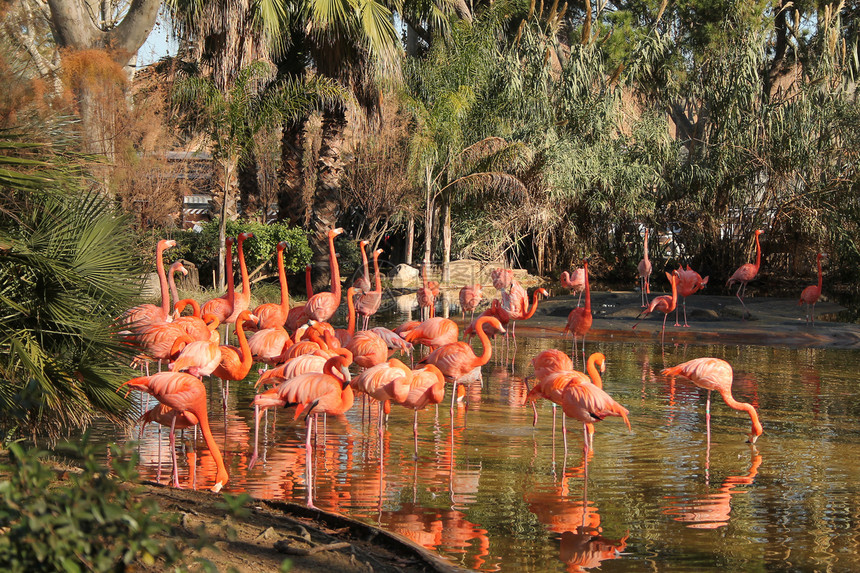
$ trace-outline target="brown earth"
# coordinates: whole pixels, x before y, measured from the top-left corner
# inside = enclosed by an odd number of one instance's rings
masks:
[[[175,489],[146,482],[144,495],[156,499],[161,510],[176,513],[180,517],[172,533],[173,540],[188,543],[186,566],[194,570],[193,561],[202,558],[215,565],[218,570],[262,573],[286,570],[298,573],[363,573],[372,572],[393,573],[402,571],[419,572],[457,572],[461,570],[405,538],[349,518],[295,504],[265,500],[252,500],[240,517],[230,516],[220,495],[203,491]],[[211,546],[199,551],[191,548],[193,539],[199,537],[202,526]],[[282,569],[285,559],[290,562]]]
[[[343,516],[284,502],[252,500],[247,515],[240,518],[228,517],[220,495],[146,484],[146,495],[156,498],[161,508],[179,514],[180,520],[174,536],[190,540],[202,525],[216,546],[193,555],[208,559],[221,571],[279,571],[285,558],[291,562],[290,571],[319,573],[381,571],[461,571],[454,566],[406,538]],[[860,325],[830,321],[845,308],[831,302],[820,302],[816,307],[817,320],[814,326],[806,324],[804,308],[797,305],[797,299],[764,297],[745,299],[751,315],[742,321],[742,308],[736,297],[698,294],[688,298],[687,315],[690,328],[674,327],[674,312],[666,321],[665,343],[720,344],[746,344],[806,347],[860,348]],[[638,292],[624,291],[592,292],[593,327],[587,339],[659,343],[663,314],[641,319],[636,329],[632,328],[640,311]],[[560,336],[568,314],[576,302],[576,298],[564,295],[541,302],[534,318],[516,327],[518,336]]]

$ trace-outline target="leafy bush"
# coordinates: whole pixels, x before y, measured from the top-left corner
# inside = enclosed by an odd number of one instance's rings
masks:
[[[9,444],[11,463],[0,465],[0,474],[5,478],[0,483],[0,530],[5,532],[0,538],[0,570],[14,572],[51,571],[116,571],[137,561],[150,565],[157,562],[169,567],[183,557],[173,542],[158,534],[167,534],[171,528],[155,502],[141,497],[139,488],[128,485],[137,479],[137,459],[133,452],[112,446],[110,468],[105,467],[96,459],[96,447],[85,439],[76,449],[83,470],[79,473],[68,472],[65,479],[58,481],[55,472],[43,462],[46,452],[26,450],[17,442]]]
[[[253,221],[227,221],[226,235],[234,237],[243,232],[252,232],[254,237],[245,242],[243,248],[249,273],[262,264],[268,262],[269,274],[277,273],[275,254],[277,243],[285,240],[288,245],[284,252],[285,269],[287,273],[302,273],[313,256],[304,230],[281,222],[266,224]],[[201,278],[210,276],[212,268],[217,266],[219,226],[219,220],[215,219],[202,225],[203,230],[199,233],[190,232],[176,234],[178,248],[168,252],[169,256],[187,259],[199,267]]]

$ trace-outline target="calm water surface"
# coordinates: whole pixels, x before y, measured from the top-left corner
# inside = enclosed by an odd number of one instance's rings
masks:
[[[601,351],[608,357],[603,388],[630,410],[631,432],[615,417],[598,424],[585,480],[581,426],[570,424],[566,457],[559,427],[553,436],[551,405],[539,402],[536,428],[531,408],[523,407],[524,377],[533,373],[528,361],[541,350],[554,347],[569,350],[569,345],[551,332],[548,338],[519,339],[516,352],[505,352],[502,344],[484,371],[484,385],[470,386],[468,407],[459,405],[452,417],[448,403],[419,413],[419,459],[413,457],[412,412],[394,406],[380,447],[375,415],[370,422],[357,403],[344,419],[329,418],[314,452],[316,472],[309,491],[304,423],[292,420],[292,410],[273,411],[261,426],[261,459],[250,472],[247,467],[253,444],[252,385],[232,383],[226,410],[222,408],[217,380],[210,387],[210,421],[231,475],[227,491],[245,491],[257,497],[306,503],[310,494],[317,507],[349,515],[404,535],[460,566],[483,571],[578,571],[600,566],[602,571],[781,570],[860,571],[860,443],[858,387],[860,360],[858,351],[703,345],[661,347],[635,343],[589,342],[588,352]],[[757,406],[765,429],[755,449],[744,442],[751,427],[748,415],[729,409],[715,393],[712,409],[710,446],[705,437],[705,392],[679,379],[675,384],[659,375],[661,369],[702,355],[727,359],[735,369],[734,396]],[[188,430],[182,443],[180,477],[183,487],[211,487],[216,467],[201,438],[195,452]],[[169,483],[170,465],[166,431],[149,426],[140,445],[143,477]]]

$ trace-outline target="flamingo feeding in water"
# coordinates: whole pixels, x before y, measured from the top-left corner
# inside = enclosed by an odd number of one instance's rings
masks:
[[[708,442],[710,438],[710,407],[711,391],[715,390],[720,393],[727,405],[731,408],[749,413],[752,425],[752,429],[748,437],[748,442],[754,444],[763,431],[756,410],[751,404],[736,401],[733,397],[731,391],[733,379],[733,371],[731,365],[727,362],[718,358],[704,357],[688,361],[661,371],[662,376],[675,376],[679,375],[689,379],[698,387],[708,390],[708,395],[706,405],[706,414]]]
[[[228,481],[229,477],[219,448],[210,430],[206,405],[206,392],[203,383],[197,378],[189,374],[178,372],[162,372],[155,375],[135,378],[121,385],[117,390],[127,386],[132,389],[147,393],[153,396],[162,404],[188,417],[192,422],[195,418],[199,425],[204,438],[217,467],[217,471],[212,491],[218,493]],[[173,417],[174,422],[171,426],[171,434],[174,434],[176,417]],[[173,454],[175,463],[175,450]]]
[[[753,280],[757,275],[759,271],[761,262],[761,250],[759,236],[764,231],[760,230],[755,230],[756,261],[755,264],[747,263],[738,268],[732,276],[727,281],[726,286],[729,287],[735,282],[739,282],[739,286],[736,295],[742,304],[744,311],[742,317],[744,320],[749,313],[743,300],[747,283]]]

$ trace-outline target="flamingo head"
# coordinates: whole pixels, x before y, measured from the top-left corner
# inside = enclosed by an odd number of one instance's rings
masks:
[[[174,247],[176,244],[176,240],[163,239],[158,242],[157,248],[159,248],[163,250],[166,249]]]
[[[548,298],[549,294],[547,290],[543,288],[539,288],[536,292],[541,295]]]
[[[235,244],[236,240],[234,237],[226,237],[225,240],[225,244],[228,248]]]
[[[360,240],[358,242],[361,248],[364,248],[369,245],[369,241],[365,240]]]
[[[333,238],[343,233],[345,229],[341,228],[337,228],[330,230],[328,233],[330,238]]]
[[[241,233],[238,237],[238,241],[241,243],[250,238],[254,238],[254,234],[250,232],[244,232],[246,233]]]
[[[283,251],[287,248],[288,244],[286,241],[280,241],[277,246],[277,250],[279,251]]]
[[[755,233],[756,237],[757,236],[761,235],[764,231],[762,230],[756,230]]]
[[[374,251],[374,256],[378,257],[380,255],[385,251],[382,249],[376,249],[378,250]]]

